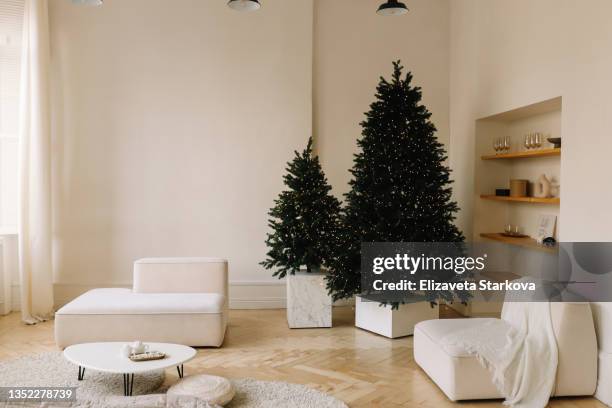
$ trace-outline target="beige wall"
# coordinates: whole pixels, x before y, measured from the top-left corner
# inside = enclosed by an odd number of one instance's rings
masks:
[[[562,220],[560,238],[565,241],[581,241],[612,240],[612,214],[609,204],[612,200],[609,172],[609,155],[612,148],[611,130],[612,124],[612,28],[608,17],[612,14],[612,2],[605,0],[574,1],[567,0],[452,0],[451,5],[451,59],[450,126],[451,164],[455,171],[455,194],[463,210],[458,223],[466,230],[470,229],[473,203],[474,126],[475,119],[558,96],[563,98],[561,131],[563,139],[563,153],[561,159],[561,199],[560,216]]]
[[[432,113],[432,120],[438,129],[438,136],[442,143],[448,143],[449,129],[449,0],[415,0],[409,2],[410,13],[400,17],[380,17],[375,12],[381,0],[315,0],[313,91],[314,133],[324,169],[329,180],[338,196],[348,190],[349,171],[353,163],[353,155],[356,151],[356,140],[361,136],[361,129],[359,125],[374,99],[375,89],[381,75],[389,78],[392,72],[392,61],[401,59],[404,66],[414,74],[413,84],[423,87],[423,101]]]
[[[450,144],[450,161],[456,183],[453,189],[462,209],[459,223],[469,237],[472,212],[475,119],[556,96],[563,96],[562,221],[562,240],[609,239],[612,219],[605,203],[610,201],[606,163],[610,145],[612,77],[612,27],[606,22],[612,6],[607,0],[574,1],[570,0],[411,0],[409,14],[399,18],[384,18],[374,14],[380,0],[267,0],[263,12],[242,14],[229,10],[223,1],[175,0],[106,0],[102,8],[77,7],[65,0],[51,0],[55,164],[56,280],[63,298],[90,286],[130,284],[132,260],[141,256],[209,254],[230,258],[234,297],[249,298],[254,293],[263,306],[281,300],[282,290],[258,264],[265,252],[266,212],[282,186],[283,165],[312,132],[326,172],[336,194],[345,192],[363,114],[372,102],[379,75],[390,75],[392,60],[399,58],[414,75],[414,83],[423,88],[424,103],[430,108],[442,142]]]
[[[448,142],[449,0],[419,0],[410,5],[411,14],[396,19],[376,16],[377,0],[268,0],[260,13],[234,13],[221,1],[180,0],[170,3],[165,0],[106,0],[103,8],[77,7],[63,0],[51,0],[55,165],[56,279],[59,304],[91,286],[129,285],[132,261],[140,256],[208,254],[230,258],[231,297],[248,305],[281,306],[284,289],[257,264],[265,255],[266,212],[282,186],[283,165],[313,132],[327,173],[336,193],[344,193],[363,114],[372,102],[379,75],[390,75],[392,61],[399,58],[414,73],[414,83],[423,87],[424,101],[432,112],[442,142]]]
[[[180,0],[105,0],[103,7],[78,7],[65,0],[50,0],[54,111],[55,254],[59,302],[90,286],[130,284],[132,261],[143,256],[213,255],[230,259],[230,278],[237,294],[253,282],[263,282],[264,287],[254,286],[261,302],[278,300],[264,282],[277,282],[257,263],[264,259],[267,212],[282,187],[283,168],[295,149],[302,148],[311,132],[312,0],[266,0],[264,13],[238,13],[229,9],[224,1]]]
[[[466,229],[472,225],[474,144],[474,119],[562,95],[561,131],[562,135],[560,229],[559,236],[562,241],[612,241],[612,221],[609,158],[612,147],[612,25],[610,21],[612,2],[605,0],[453,0],[451,6],[451,91],[450,95],[451,163],[460,182],[454,191],[463,210],[459,222]],[[596,321],[606,321],[606,304],[594,305]],[[601,324],[597,328],[599,337],[609,335],[601,333],[607,327]],[[605,359],[600,359],[600,364],[605,364]]]

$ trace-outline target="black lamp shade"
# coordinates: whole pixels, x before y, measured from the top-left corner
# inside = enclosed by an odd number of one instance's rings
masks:
[[[401,15],[407,13],[408,9],[405,4],[400,2],[397,0],[388,0],[387,2],[382,4],[377,10],[377,14],[387,16],[397,15]]]
[[[261,6],[258,0],[229,0],[228,5],[231,8],[238,11],[253,11],[258,10]]]

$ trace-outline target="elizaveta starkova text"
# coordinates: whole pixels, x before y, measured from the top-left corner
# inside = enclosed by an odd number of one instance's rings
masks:
[[[375,280],[372,286],[374,290],[381,291],[414,291],[418,290],[425,291],[468,291],[481,290],[504,291],[514,291],[527,290],[532,291],[536,290],[536,286],[534,282],[527,282],[507,281],[503,282],[484,280],[477,282],[437,282],[434,280],[425,279],[418,281],[411,281],[403,279],[397,282],[385,282],[381,280]]]

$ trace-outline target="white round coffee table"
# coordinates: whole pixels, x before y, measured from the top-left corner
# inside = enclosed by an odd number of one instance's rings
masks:
[[[65,358],[78,366],[78,381],[84,380],[85,368],[103,372],[123,374],[124,382],[124,395],[128,396],[132,395],[134,375],[148,371],[165,369],[176,365],[180,379],[183,377],[183,364],[193,358],[196,354],[196,350],[190,347],[182,345],[165,343],[144,343],[149,346],[149,350],[162,352],[166,355],[164,359],[136,362],[132,361],[121,354],[122,348],[127,342],[102,342],[98,343],[86,343],[69,346],[63,352]]]

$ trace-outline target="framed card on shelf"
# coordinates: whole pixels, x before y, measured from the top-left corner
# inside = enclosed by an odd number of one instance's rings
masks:
[[[536,239],[540,242],[545,238],[554,237],[555,230],[556,224],[556,215],[545,214],[541,214],[538,219],[538,225],[536,233]]]

